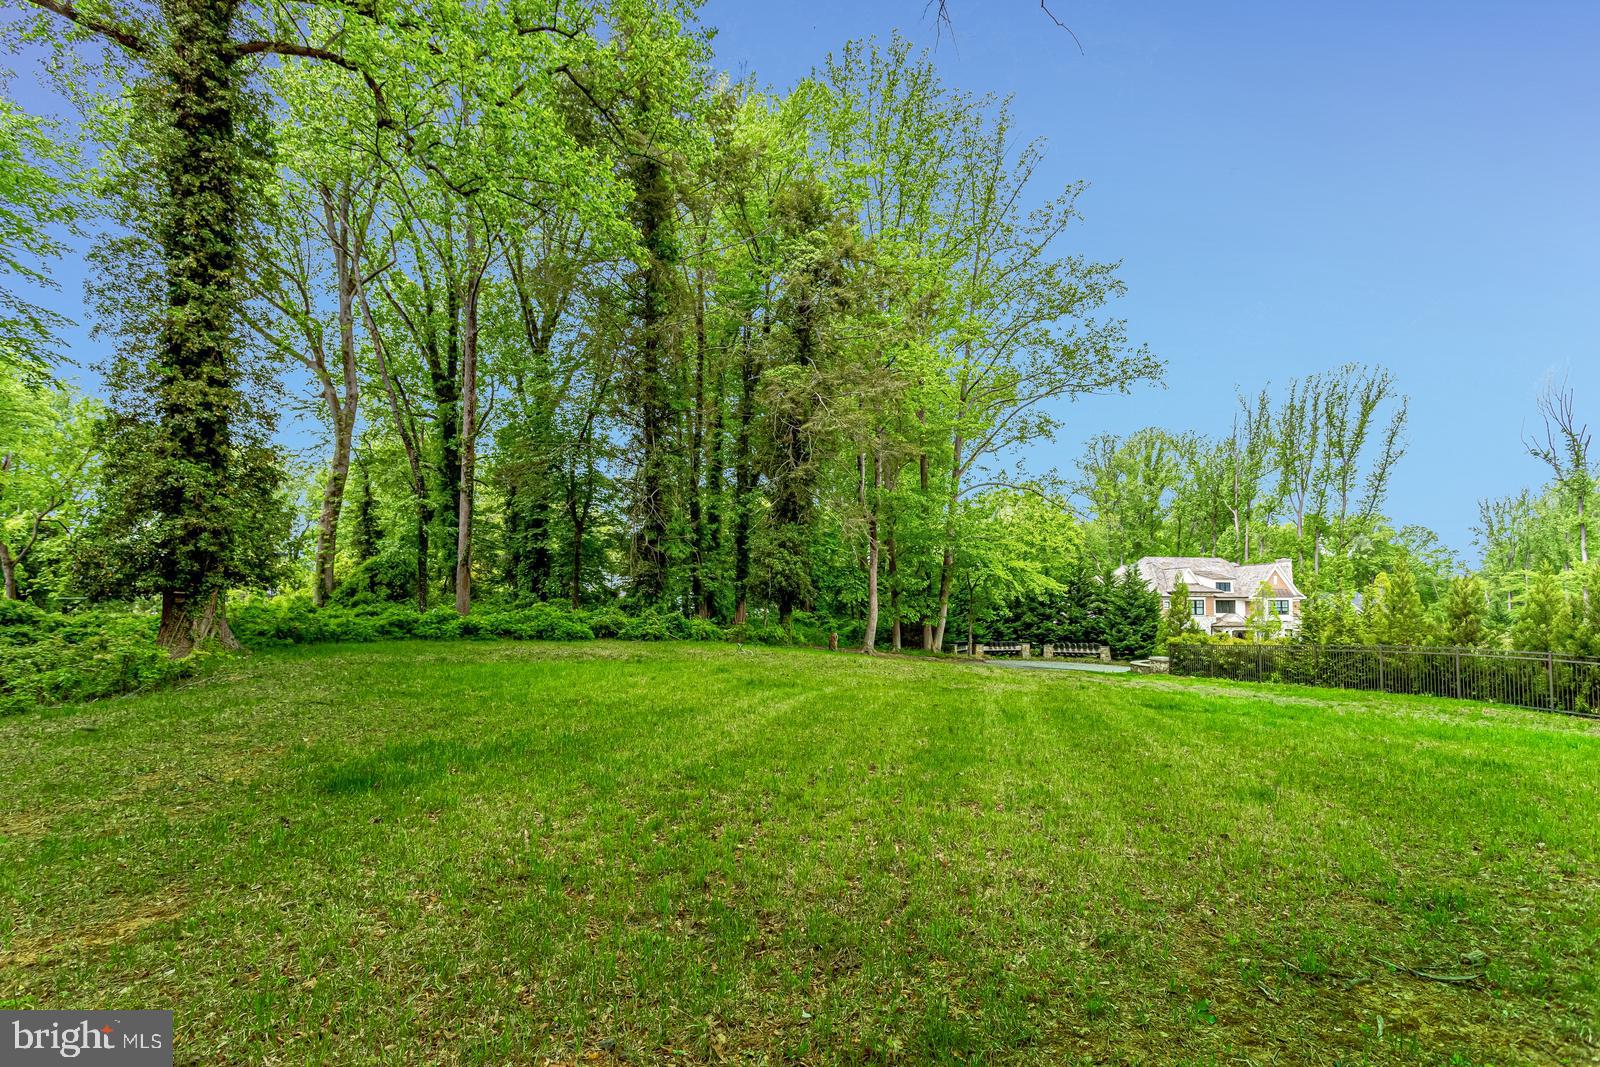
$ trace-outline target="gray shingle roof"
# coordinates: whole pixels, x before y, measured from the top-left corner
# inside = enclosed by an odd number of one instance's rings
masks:
[[[1294,583],[1292,561],[1283,559],[1268,563],[1239,565],[1218,557],[1151,557],[1140,558],[1134,565],[1140,577],[1160,594],[1168,596],[1181,577],[1192,592],[1210,593],[1219,592],[1215,584],[1219,580],[1232,582],[1231,594],[1243,598],[1254,597],[1260,587],[1276,570],[1287,584],[1289,599],[1301,599],[1302,595]]]

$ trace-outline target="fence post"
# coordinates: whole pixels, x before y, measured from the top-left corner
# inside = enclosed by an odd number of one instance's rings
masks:
[[[1457,699],[1461,699],[1461,653],[1458,648],[1454,653],[1454,694]]]
[[[983,659],[986,651],[986,645],[982,643],[977,643],[975,647],[975,657],[979,659]]]
[[[1020,658],[1025,660],[1030,658],[1031,652],[1031,642],[1021,642],[1020,647]]]
[[[1054,655],[1054,645],[1050,643],[1046,643],[1043,647],[1043,658],[1048,659],[1052,659]]]
[[[1554,670],[1554,660],[1553,651],[1547,651],[1547,671],[1549,691],[1549,705],[1552,710],[1556,710],[1556,692]]]
[[[1256,681],[1261,682],[1263,674],[1263,666],[1264,646],[1259,642],[1257,642],[1257,649],[1256,664],[1257,668]]]
[[[1383,651],[1382,646],[1378,646],[1377,651],[1379,691],[1386,691]]]

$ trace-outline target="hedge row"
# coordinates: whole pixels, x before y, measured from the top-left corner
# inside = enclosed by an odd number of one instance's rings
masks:
[[[605,638],[640,641],[694,640],[766,644],[825,644],[831,623],[798,612],[787,630],[764,618],[724,627],[710,621],[657,610],[630,616],[614,606],[582,611],[551,603],[480,610],[464,617],[445,607],[422,613],[399,605],[313,608],[302,597],[244,601],[229,608],[234,635],[248,648],[333,642],[364,642],[398,639],[491,639],[583,641]],[[66,614],[49,613],[28,604],[0,600],[0,714],[136,691],[197,673],[215,654],[201,653],[173,662],[154,643],[157,621],[151,614],[97,609]],[[841,638],[859,642],[860,627],[842,627]]]
[[[693,640],[782,645],[807,642],[802,629],[787,630],[767,621],[754,621],[729,627],[660,610],[630,616],[614,606],[580,611],[552,603],[474,612],[463,617],[447,606],[420,613],[405,607],[312,609],[302,601],[281,599],[241,603],[229,612],[234,634],[247,646],[372,641],[411,638],[432,640],[489,639],[580,641],[608,638],[641,641]]]

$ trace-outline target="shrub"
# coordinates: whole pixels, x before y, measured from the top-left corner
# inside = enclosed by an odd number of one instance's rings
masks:
[[[688,637],[687,620],[680,614],[650,609],[632,618],[618,631],[617,636],[624,640],[649,641],[682,640]]]
[[[473,624],[477,633],[486,636],[525,640],[545,640],[570,641],[593,640],[595,635],[590,626],[568,609],[552,603],[539,603],[523,609],[485,614]],[[466,623],[473,617],[469,616],[462,623]]]
[[[685,620],[685,628],[688,640],[697,641],[722,641],[726,639],[726,634],[722,627],[707,619],[694,617]]]
[[[210,660],[210,653],[204,650],[176,662],[154,643],[157,622],[153,616],[99,610],[66,615],[47,613],[31,606],[7,602],[0,609],[0,681],[0,713],[14,713],[45,704],[85,700],[125,693],[197,672]]]
[[[597,638],[617,638],[632,620],[621,609],[611,604],[604,607],[593,609],[586,614],[586,622]]]
[[[726,639],[734,642],[751,644],[780,646],[794,643],[792,635],[774,622],[756,619],[748,619],[745,623],[732,625],[726,630]]]
[[[395,553],[387,553],[362,562],[335,588],[330,598],[330,604],[350,607],[380,604],[395,604],[413,602],[415,597],[416,557]]]
[[[42,631],[51,627],[51,618],[60,618],[24,601],[15,601],[7,599],[0,599],[0,627],[4,628],[0,633],[8,636],[20,631]]]
[[[427,639],[448,639],[462,636],[461,624],[463,619],[450,607],[436,607],[418,617],[413,631],[416,637]]]

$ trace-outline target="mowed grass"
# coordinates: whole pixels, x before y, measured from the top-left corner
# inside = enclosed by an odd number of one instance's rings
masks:
[[[173,1007],[181,1062],[339,1063],[951,1062],[1092,1063],[1593,1063],[1600,1038],[1600,724],[1520,711],[1343,693],[1025,671],[828,653],[600,644],[401,643],[266,653],[182,689],[0,720],[0,990],[5,1007]]]

